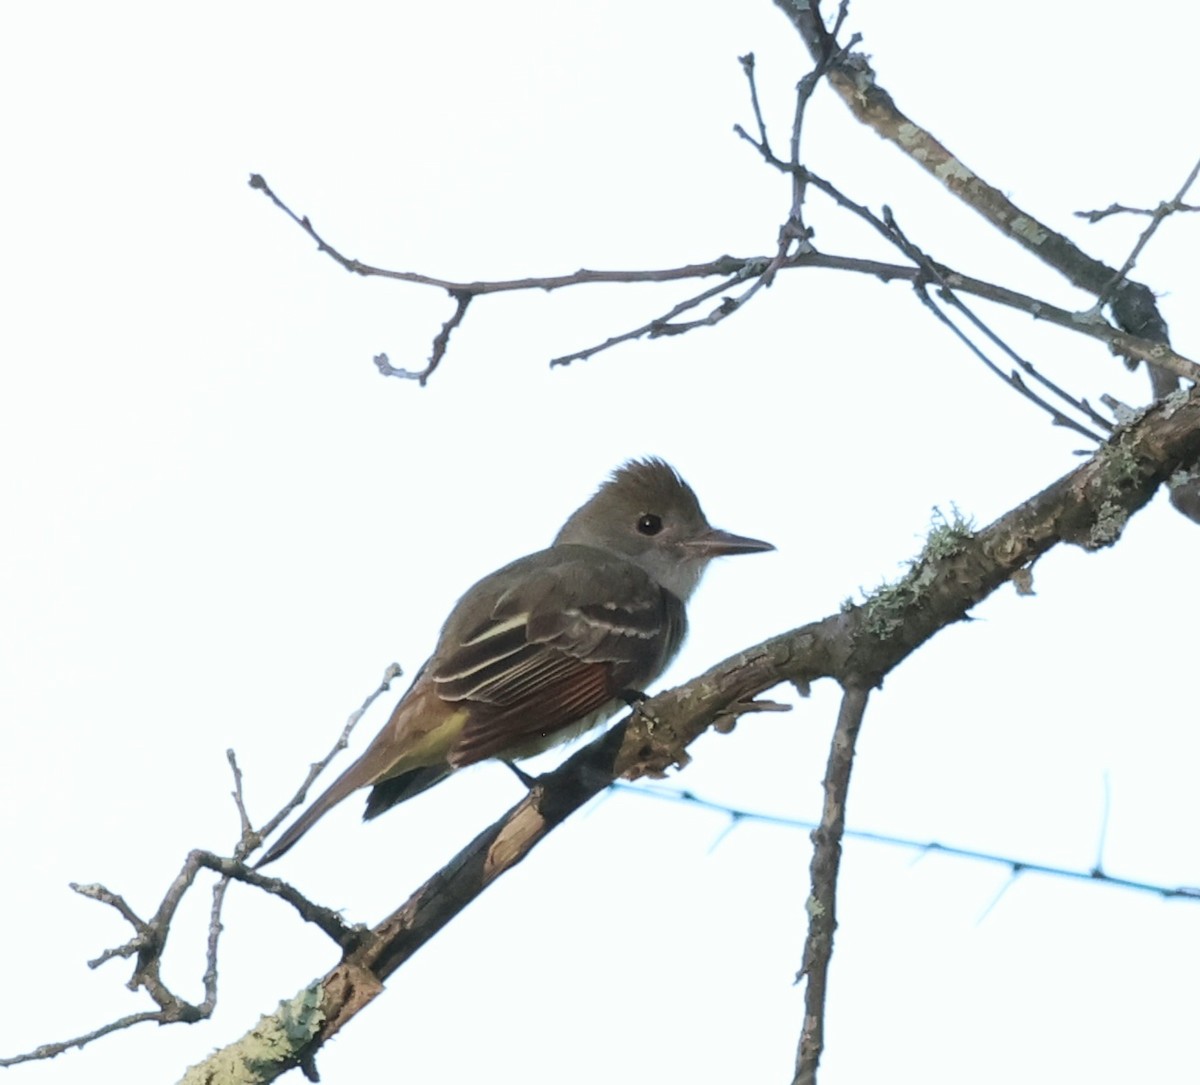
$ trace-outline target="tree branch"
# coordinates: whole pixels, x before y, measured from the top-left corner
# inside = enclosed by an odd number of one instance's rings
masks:
[[[937,179],[945,188],[1068,281],[1096,297],[1095,316],[1108,303],[1119,327],[1135,337],[1169,346],[1169,329],[1158,308],[1153,290],[1125,276],[1138,252],[1160,220],[1156,218],[1122,269],[1115,269],[1088,255],[1067,238],[1009,200],[998,188],[981,178],[926,129],[904,114],[890,94],[878,84],[866,53],[843,55],[835,40],[842,21],[840,14],[833,33],[826,29],[820,13],[820,0],[799,4],[786,0],[773,0],[798,32],[815,61],[826,66],[826,78],[855,117]],[[1200,523],[1200,473],[1181,473],[1169,484],[1173,507],[1194,521]],[[1154,398],[1163,398],[1179,387],[1176,373],[1149,360],[1148,371]],[[1179,203],[1200,169],[1199,162],[1173,201]]]
[[[382,990],[382,982],[496,879],[520,862],[552,829],[614,779],[658,775],[687,761],[686,747],[709,726],[745,710],[749,699],[784,681],[805,685],[821,677],[833,677],[849,688],[865,692],[939,630],[966,617],[971,608],[1055,546],[1066,542],[1095,550],[1115,543],[1129,517],[1146,504],[1171,473],[1200,457],[1200,391],[1156,403],[1081,466],[982,530],[946,529],[935,534],[902,580],[877,592],[865,602],[747,649],[684,685],[658,695],[616,727],[539,780],[526,798],[480,835],[398,909],[369,931],[360,947],[286,1006],[288,1030],[274,1017],[214,1058],[254,1064],[255,1081],[270,1081],[291,1067],[312,1065],[317,1050]],[[852,725],[857,700],[848,701],[842,733]],[[295,1005],[308,1007],[298,1026]],[[272,1039],[266,1048],[258,1038],[265,1029]],[[281,1029],[292,1038],[285,1046],[280,1040]]]
[[[806,905],[809,921],[802,966],[796,980],[806,979],[804,1022],[798,1047],[794,1085],[815,1085],[816,1075],[824,1045],[824,1027],[828,974],[836,928],[836,893],[847,798],[857,739],[867,704],[869,688],[849,684],[845,688],[823,782],[824,802],[821,823],[812,833],[814,849],[810,867],[811,893]]]
[[[551,360],[552,366],[587,357],[609,346],[645,335],[670,334],[669,320],[688,308],[774,266],[777,271],[807,268],[843,270],[891,281],[915,282],[922,274],[919,269],[876,260],[807,251],[793,253],[780,260],[778,253],[739,257],[723,255],[706,262],[659,269],[579,269],[575,272],[504,280],[456,281],[369,265],[344,256],[317,233],[307,216],[301,216],[289,208],[259,175],[251,175],[250,186],[261,191],[317,242],[319,249],[348,270],[364,276],[377,276],[443,289],[456,300],[456,310],[435,339],[430,364],[419,371],[393,368],[386,354],[376,355],[375,364],[385,375],[404,376],[424,383],[445,354],[449,333],[463,319],[465,300],[486,294],[540,290],[548,292],[572,286],[596,283],[660,283],[719,276],[730,281],[704,292],[630,332],[616,336],[602,344]],[[1167,344],[1135,336],[1113,327],[1098,315],[1089,317],[935,263],[939,275],[952,287],[1107,343],[1112,351],[1138,361],[1145,361],[1186,380],[1200,381],[1200,365],[1172,350]]]
[[[778,706],[752,699],[783,681],[803,688],[819,677],[833,677],[849,690],[827,779],[827,806],[815,861],[814,898],[827,929],[813,929],[805,967],[810,977],[827,971],[832,932],[831,861],[841,837],[853,735],[866,691],[939,630],[966,617],[970,609],[1009,579],[1019,582],[1039,556],[1064,541],[1092,550],[1115,543],[1127,521],[1167,478],[1200,459],[1200,389],[1158,402],[1123,428],[1086,463],[978,533],[961,523],[938,525],[905,577],[874,592],[864,603],[770,639],[727,660],[687,684],[657,696],[552,773],[539,778],[525,799],[480,835],[398,909],[371,930],[346,925],[336,913],[312,903],[287,884],[245,868],[239,858],[226,859],[199,851],[191,853],[152,919],[144,922],[120,896],[96,885],[78,890],[115,908],[135,927],[135,938],[93,963],[124,955],[138,958],[131,985],[147,989],[160,1009],[132,1015],[82,1036],[0,1061],[1,1066],[49,1056],[140,1021],[193,1021],[210,1014],[216,998],[215,936],[210,938],[204,1002],[196,1006],[174,996],[159,980],[159,965],[173,913],[200,869],[212,869],[221,877],[214,896],[214,924],[226,879],[242,880],[288,900],[306,920],[319,924],[343,950],[341,964],[258,1024],[252,1032],[196,1069],[191,1080],[212,1082],[233,1065],[244,1081],[270,1081],[297,1065],[313,1077],[315,1055],[322,1045],[382,990],[382,982],[503,873],[519,863],[555,826],[617,778],[657,777],[688,761],[687,746],[710,726],[725,733],[739,714]],[[808,1066],[819,1053],[823,1010],[814,984],[805,1031]],[[254,841],[243,838],[238,853]]]
[[[833,36],[822,24],[819,1],[797,5],[790,0],[773,0],[800,35],[814,61],[827,63],[827,79],[854,116],[939,181],[945,188],[1049,266],[1056,268],[1078,287],[1098,296],[1111,280],[1115,270],[1089,256],[1068,239],[1014,204],[997,188],[971,170],[938,139],[902,111],[890,94],[878,84],[866,54],[855,53],[830,61],[824,60],[840,51]]]

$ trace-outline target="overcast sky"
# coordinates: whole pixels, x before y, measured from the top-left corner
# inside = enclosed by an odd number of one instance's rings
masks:
[[[0,1055],[70,1036],[151,1004],[125,989],[128,963],[84,964],[131,933],[112,911],[71,894],[67,883],[100,881],[149,914],[191,847],[232,848],[238,832],[225,749],[236,748],[252,816],[263,821],[283,803],[393,659],[414,673],[452,602],[482,573],[548,542],[562,521],[622,459],[658,453],[681,469],[716,525],[773,541],[778,553],[717,564],[694,600],[691,639],[663,683],[682,681],[741,647],[823,615],[902,572],[939,506],[988,522],[1074,467],[1084,442],[1008,391],[923,312],[907,287],[829,271],[792,271],[730,321],[682,337],[628,344],[562,371],[545,363],[660,315],[698,286],[604,287],[488,298],[474,306],[429,387],[380,378],[371,356],[418,368],[452,305],[439,292],[347,275],[245,181],[256,171],[348,256],[459,280],[657,266],[772,251],[789,190],[731,130],[753,123],[738,55],[755,52],[765,112],[782,147],[806,56],[771,2],[465,3],[344,4],[320,17],[297,5],[21,5],[2,16],[4,270],[0,698],[8,751],[0,763],[0,852],[5,876]],[[776,1082],[789,1080],[800,1023],[809,837],[801,831],[727,823],[720,815],[619,794],[580,813],[423,949],[318,1059],[323,1081]],[[898,668],[869,706],[849,805],[851,826],[1087,869],[1096,861],[1108,783],[1111,799],[1102,862],[1111,873],[1175,885],[1200,885],[1194,649],[1197,530],[1158,497],[1112,551],[1056,550],[1036,567],[1034,598],[1005,588]],[[1005,870],[849,841],[845,853],[822,1083],[1183,1080],[1196,1064],[1200,905]],[[1168,199],[1195,161],[1195,22],[1166,0],[983,6],[854,0],[850,22],[899,105],[1017,203],[1116,267],[1144,224],[1127,218],[1088,227],[1074,210]],[[5,1082],[170,1081],[335,963],[336,953],[282,905],[238,885],[228,895],[217,1015],[197,1026],[141,1027],[53,1061],[8,1071]],[[363,827],[357,797],[332,814],[276,870],[353,921],[376,922],[522,793],[508,770],[489,764]],[[805,162],[863,204],[890,205],[909,235],[942,262],[1073,309],[1089,302],[957,203],[820,89],[805,127]],[[823,682],[789,714],[746,718],[731,736],[706,736],[671,786],[770,813],[814,818],[838,690]],[[1143,403],[1148,385],[1093,342],[980,306],[1017,348],[1075,394]],[[1195,217],[1167,223],[1139,261],[1184,354],[1199,354]],[[206,895],[195,895],[173,932],[164,978],[198,1000]],[[806,209],[823,251],[897,260],[880,241],[814,194]],[[383,724],[394,695],[363,720],[356,750]]]

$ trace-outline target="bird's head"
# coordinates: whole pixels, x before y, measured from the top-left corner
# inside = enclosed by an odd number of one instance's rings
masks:
[[[683,600],[689,599],[710,560],[718,556],[774,550],[772,544],[711,527],[693,490],[668,463],[656,458],[628,461],[614,471],[593,496],[570,517],[555,539],[555,545],[567,543],[586,545],[618,553],[639,565],[664,587]]]

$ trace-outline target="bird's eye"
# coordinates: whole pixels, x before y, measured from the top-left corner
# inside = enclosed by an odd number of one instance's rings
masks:
[[[653,514],[645,514],[639,518],[636,525],[638,532],[644,535],[651,536],[657,535],[661,530],[663,525],[660,516]]]

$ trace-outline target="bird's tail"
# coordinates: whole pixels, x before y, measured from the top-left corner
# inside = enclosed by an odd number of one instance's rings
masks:
[[[375,784],[369,793],[363,818],[367,820],[373,819],[392,807],[428,789],[447,777],[454,770],[448,765],[442,764],[414,769]]]
[[[423,667],[412,686],[393,711],[389,721],[359,758],[344,771],[291,825],[255,866],[261,868],[282,856],[326,813],[355,790],[374,784],[367,806],[366,818],[371,817],[435,784],[454,770],[445,757],[464,726],[469,711],[442,701],[432,683],[422,683]]]
[[[371,783],[371,767],[364,764],[364,757],[352,764],[318,797],[268,850],[264,856],[253,866],[258,869],[276,860],[292,848],[311,827],[332,808],[354,791]]]

